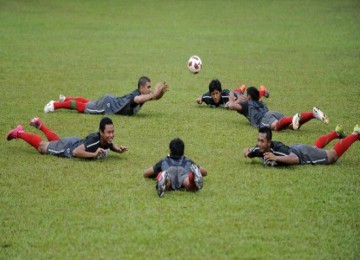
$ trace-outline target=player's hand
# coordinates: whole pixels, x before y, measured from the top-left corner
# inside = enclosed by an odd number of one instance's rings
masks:
[[[235,102],[231,101],[230,99],[225,105],[225,107],[229,109],[233,109]]]
[[[202,104],[203,100],[202,102],[202,97],[200,97],[196,99],[197,104]]]
[[[252,151],[248,148],[245,148],[243,151],[243,153],[244,157],[248,157],[248,156],[251,152]]]
[[[267,161],[276,161],[276,157],[273,153],[269,152],[266,152],[262,155],[264,155],[264,159]]]
[[[161,91],[163,94],[169,90],[169,88],[168,84],[164,81],[162,85],[162,91]]]
[[[120,153],[124,153],[124,152],[128,151],[128,148],[123,146],[119,146],[121,147],[118,147],[117,151]]]
[[[97,158],[101,158],[101,157],[106,155],[106,150],[102,148],[99,147],[96,151],[95,153],[95,157]]]
[[[168,89],[169,88],[166,82],[161,82],[163,83],[156,83],[155,88],[154,95],[153,93],[154,97],[153,99],[157,100],[161,98]]]
[[[157,98],[160,94],[162,90],[162,83],[156,83],[154,93],[153,91],[154,99],[158,99]]]
[[[246,96],[242,94],[241,94],[239,95],[238,96],[236,102],[239,103],[246,101]]]
[[[229,95],[229,101],[234,102],[235,102],[236,98],[235,94],[232,92],[230,92]]]
[[[167,83],[165,82],[163,82],[160,95],[159,94],[158,99],[162,98],[162,97],[165,93],[166,92],[169,90],[169,87]]]

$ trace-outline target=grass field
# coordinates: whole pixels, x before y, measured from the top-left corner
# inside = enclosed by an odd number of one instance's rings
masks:
[[[259,161],[242,158],[242,149],[256,144],[257,132],[243,117],[233,112],[196,105],[195,99],[206,90],[211,79],[219,78],[225,88],[231,89],[244,84],[258,86],[264,83],[270,91],[270,98],[266,102],[271,109],[290,115],[318,106],[330,116],[329,126],[313,120],[299,130],[274,133],[274,138],[287,144],[298,143],[312,144],[317,137],[330,131],[340,122],[348,133],[359,122],[360,70],[360,2],[356,0],[302,1],[281,0],[275,1],[156,0],[152,1],[107,0],[103,1],[43,1],[0,0],[0,137],[0,259],[121,259],[125,258],[222,259],[230,258],[321,259],[358,259],[360,255],[360,206],[359,143],[355,143],[334,166],[300,166],[285,168],[265,168]],[[135,89],[138,77],[148,75],[154,83],[166,80],[171,88],[161,101],[147,103],[136,117],[112,116],[117,131],[115,141],[130,148],[126,155],[113,154],[104,160],[90,161],[43,156],[21,140],[5,141],[6,132],[22,123],[28,131],[35,132],[27,123],[36,114],[61,136],[84,136],[97,130],[101,117],[63,110],[44,115],[43,108],[50,99],[56,99],[60,93],[94,99],[108,93],[122,95]],[[169,140],[180,136],[186,143],[186,155],[208,170],[203,189],[199,193],[171,192],[159,199],[155,190],[155,181],[142,178],[142,172],[167,154]],[[200,55],[204,69],[197,75],[190,74],[186,67],[187,59],[194,54]]]

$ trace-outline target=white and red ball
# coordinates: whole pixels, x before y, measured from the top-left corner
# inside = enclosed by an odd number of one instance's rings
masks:
[[[188,61],[188,68],[192,73],[196,74],[200,72],[202,68],[202,63],[201,59],[197,55],[193,55],[193,57],[192,55]]]

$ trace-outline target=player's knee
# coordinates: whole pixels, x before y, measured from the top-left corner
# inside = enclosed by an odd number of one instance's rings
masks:
[[[335,150],[329,150],[331,151],[327,151],[328,161],[329,164],[335,163],[338,159],[339,158]]]
[[[271,130],[275,131],[279,131],[278,130],[277,126],[278,120],[276,120],[272,123],[271,124],[270,126]]]
[[[39,153],[44,154],[46,154],[48,145],[48,142],[42,142],[44,141],[40,142],[38,149]]]

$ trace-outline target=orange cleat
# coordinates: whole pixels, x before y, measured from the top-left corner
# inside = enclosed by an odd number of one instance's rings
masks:
[[[259,91],[260,93],[260,98],[262,97],[269,98],[270,94],[269,93],[264,85],[260,85]]]
[[[244,93],[246,89],[246,85],[244,83],[241,87],[234,89],[234,93],[235,92],[242,94]]]

